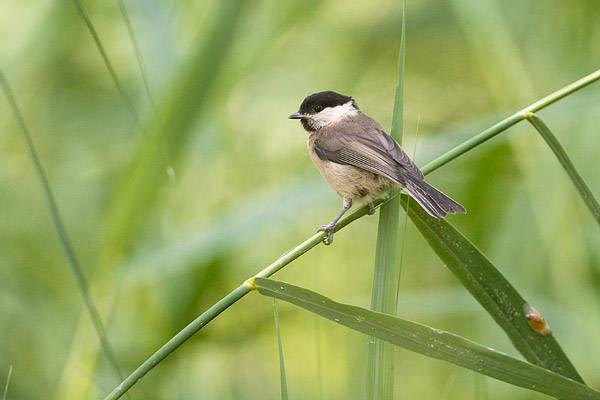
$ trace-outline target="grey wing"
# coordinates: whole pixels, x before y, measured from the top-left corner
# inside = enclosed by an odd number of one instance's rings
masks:
[[[411,173],[411,175],[424,179],[424,175],[420,170],[413,162],[408,155],[392,137],[384,132],[379,130],[377,137],[378,141],[383,145],[387,152],[394,160],[397,163],[403,168]]]
[[[382,131],[378,125],[367,127],[366,132],[364,125],[356,124],[342,133],[338,133],[330,129],[325,128],[316,139],[314,150],[320,159],[358,167],[388,178],[403,186],[406,184],[404,176],[408,174],[418,179],[423,180],[423,174],[393,138]]]

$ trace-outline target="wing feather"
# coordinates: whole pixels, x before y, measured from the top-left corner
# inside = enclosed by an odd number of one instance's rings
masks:
[[[314,150],[320,159],[358,167],[388,178],[403,186],[407,183],[403,175],[408,174],[423,180],[423,174],[393,138],[385,133],[379,124],[364,114],[360,114],[344,124],[344,132],[339,132],[340,124],[333,124],[322,129],[317,133]]]

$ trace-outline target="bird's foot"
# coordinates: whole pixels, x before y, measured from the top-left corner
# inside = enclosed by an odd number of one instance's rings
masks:
[[[330,245],[333,241],[333,236],[335,224],[329,223],[331,224],[327,224],[320,227],[317,232],[328,232],[328,236],[322,240],[325,245]]]
[[[369,211],[366,213],[369,215],[373,215],[375,212],[376,211],[373,203],[372,202],[368,204],[369,206]]]

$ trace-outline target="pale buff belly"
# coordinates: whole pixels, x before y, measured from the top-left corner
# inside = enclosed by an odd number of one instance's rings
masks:
[[[369,203],[378,198],[384,197],[392,187],[398,185],[386,178],[365,170],[360,169],[349,165],[345,165],[319,159],[314,152],[311,152],[311,157],[324,178],[339,195],[357,201]]]

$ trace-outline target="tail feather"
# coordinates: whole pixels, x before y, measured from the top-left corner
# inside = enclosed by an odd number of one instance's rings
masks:
[[[404,189],[409,195],[415,199],[420,206],[432,216],[438,218],[443,218],[449,213],[466,213],[466,209],[461,205],[423,180],[416,177],[408,176],[406,180],[406,185]]]

